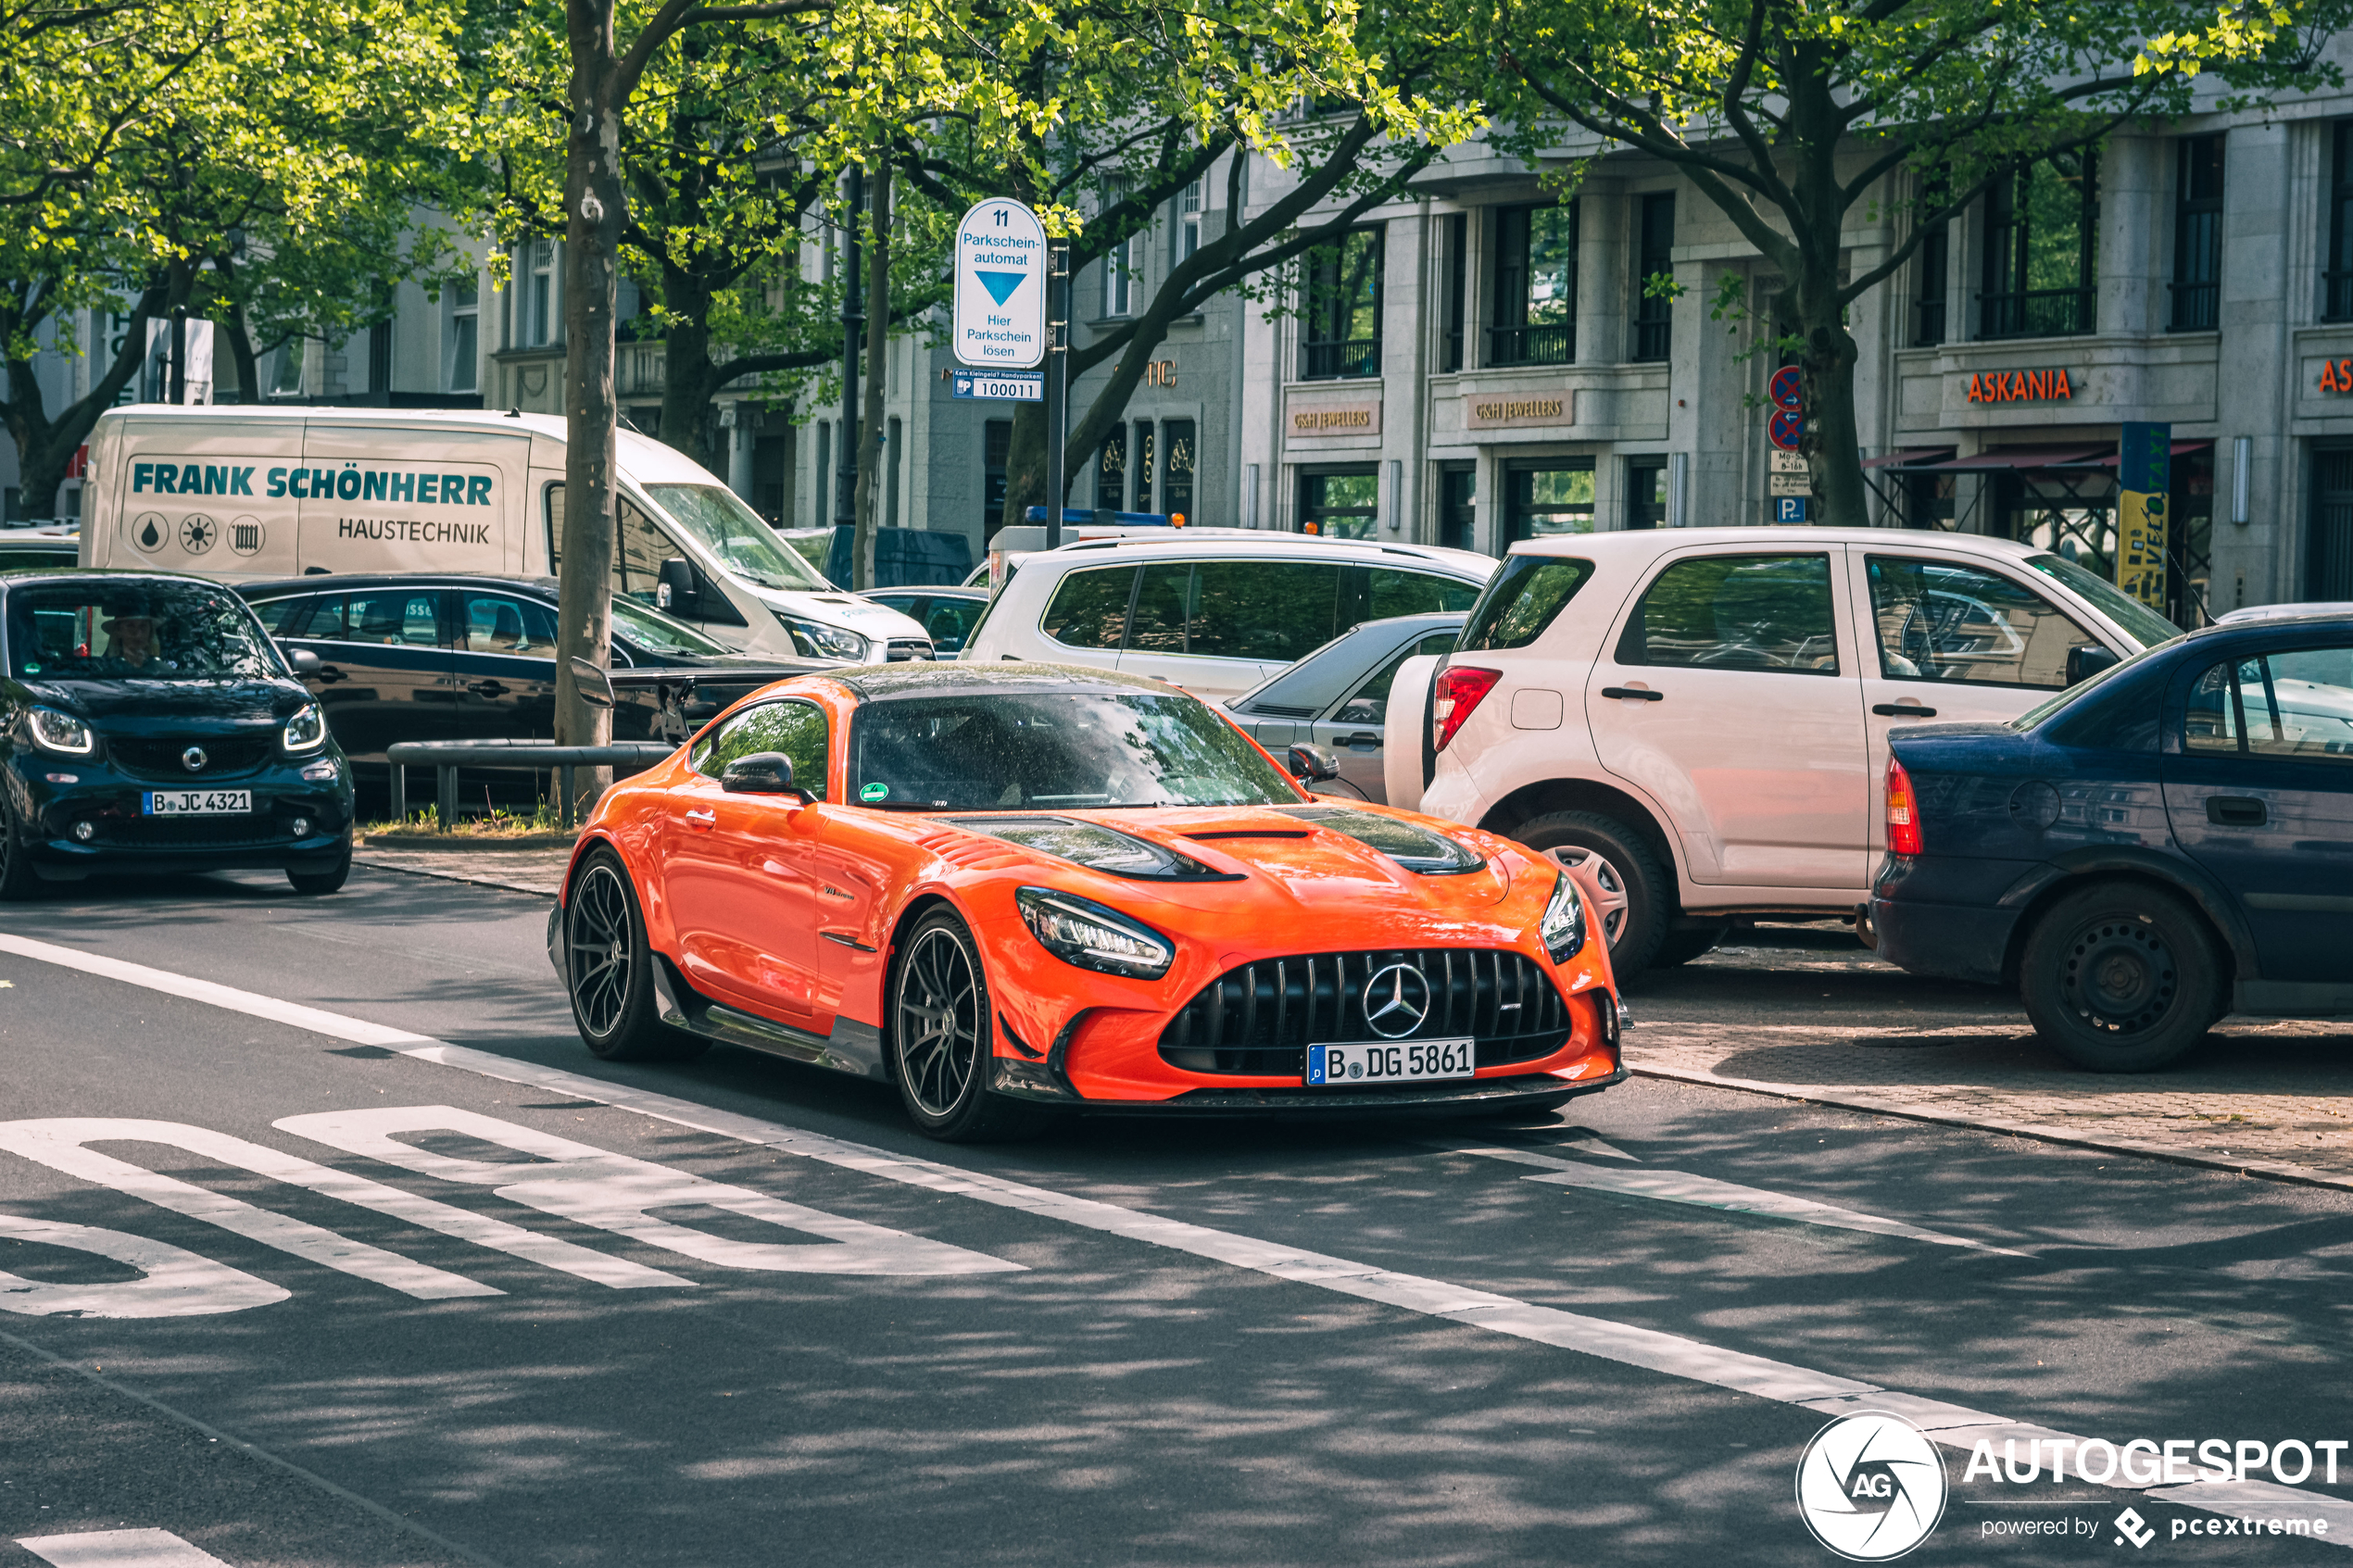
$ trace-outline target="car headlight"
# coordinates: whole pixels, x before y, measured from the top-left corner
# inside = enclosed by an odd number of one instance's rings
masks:
[[[317,749],[326,742],[327,725],[322,711],[316,703],[307,704],[287,721],[283,733],[283,747],[290,754],[297,754]]]
[[[1573,881],[1565,873],[1559,873],[1550,900],[1540,924],[1540,935],[1554,962],[1565,962],[1584,946],[1586,938],[1583,907]]]
[[[87,724],[77,717],[58,710],[35,707],[28,711],[28,726],[32,738],[42,748],[63,755],[88,756],[94,751],[94,739]]]
[[[1025,922],[1041,945],[1059,958],[1080,968],[1139,978],[1154,979],[1164,976],[1175,960],[1174,946],[1168,939],[1124,915],[1088,900],[1038,887],[1022,887],[1016,890],[1017,906]]]
[[[802,652],[810,656],[864,661],[869,656],[870,644],[867,639],[853,632],[815,622],[779,617]]]

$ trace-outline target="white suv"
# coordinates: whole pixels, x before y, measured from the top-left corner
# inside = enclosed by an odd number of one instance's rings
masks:
[[[1093,540],[1021,556],[1016,572],[997,595],[959,657],[967,660],[1026,659],[1111,668],[1163,679],[1214,702],[1240,694],[1364,621],[1468,608],[1500,563],[1471,552],[1265,532],[1253,537],[1171,537],[1164,531],[1156,536]]]
[[[1619,973],[1689,960],[1711,947],[1732,914],[1853,916],[1863,905],[1885,834],[1879,789],[1891,726],[1924,721],[2009,720],[2093,670],[2176,634],[2174,626],[2088,570],[2027,545],[1959,533],[1761,527],[1612,533],[1516,544],[1449,656],[1408,661],[1391,686],[1395,734],[1420,713],[1425,745],[1388,746],[1389,802],[1506,834],[1569,866],[1590,861],[1606,895],[1602,916]]]

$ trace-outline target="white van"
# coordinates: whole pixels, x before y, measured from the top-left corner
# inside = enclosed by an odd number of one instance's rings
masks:
[[[183,571],[230,581],[318,573],[428,571],[556,575],[561,557],[566,425],[560,417],[470,411],[136,405],[101,415],[90,439],[80,564]],[[730,646],[776,657],[824,657],[868,662],[932,657],[922,626],[896,611],[835,588],[713,475],[671,447],[624,431],[617,438],[621,490],[614,589],[687,621]]]

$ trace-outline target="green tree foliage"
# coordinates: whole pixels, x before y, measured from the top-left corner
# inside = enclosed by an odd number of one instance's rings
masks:
[[[454,97],[456,10],[434,0],[139,0],[79,6],[34,2],[0,13],[0,348],[10,370],[0,413],[18,449],[28,506],[45,513],[75,449],[135,374],[146,352],[148,323],[176,310],[220,315],[250,388],[253,322],[268,339],[340,335],[389,309],[388,286],[404,277],[438,276],[451,260],[447,235],[418,226],[412,204],[448,201],[470,166],[446,150],[462,138],[464,102]],[[128,330],[107,343],[87,395],[50,408],[31,363],[44,342],[71,355],[86,348],[60,331],[82,307],[115,307],[130,300]]]
[[[1826,521],[1859,525],[1869,521],[1856,434],[1849,307],[1905,266],[1934,227],[2036,161],[2089,148],[2128,120],[2258,104],[2272,93],[2336,82],[2336,69],[2318,58],[2319,43],[2353,11],[2345,0],[2287,0],[2220,9],[2200,0],[2104,0],[2093,6],[2024,0],[1533,0],[1507,6],[1478,0],[1464,27],[1518,90],[1509,105],[1516,130],[1505,143],[1525,152],[1558,146],[1566,129],[1652,155],[1674,166],[1725,214],[1785,285],[1781,297],[1759,308],[1793,331],[1806,378],[1810,429],[1805,443]],[[1869,266],[1850,266],[1841,234],[1856,208],[1907,217],[1905,236]]]

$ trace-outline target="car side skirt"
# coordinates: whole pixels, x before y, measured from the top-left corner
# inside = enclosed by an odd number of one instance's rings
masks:
[[[837,1016],[830,1033],[820,1034],[708,1000],[687,985],[666,955],[652,954],[656,1003],[663,1023],[716,1040],[863,1078],[887,1082],[889,1076],[883,1059],[881,1033],[877,1026]]]

